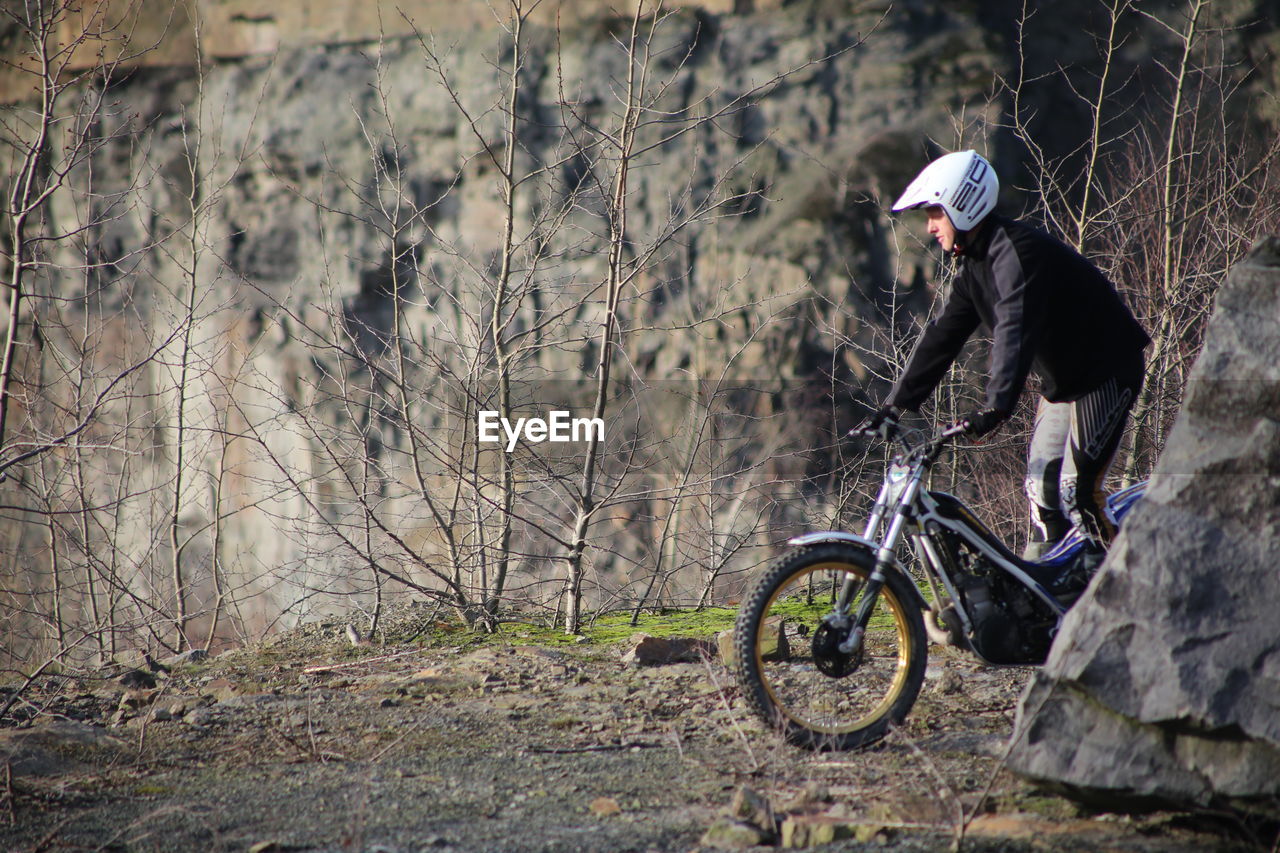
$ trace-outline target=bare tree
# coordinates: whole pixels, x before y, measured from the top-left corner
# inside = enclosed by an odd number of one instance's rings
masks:
[[[84,641],[71,641],[69,584],[74,582],[62,526],[67,514],[67,469],[62,458],[49,459],[52,450],[73,448],[86,437],[110,400],[128,392],[132,378],[151,354],[104,375],[92,375],[84,354],[93,347],[92,334],[64,324],[54,282],[59,248],[79,243],[94,223],[114,214],[95,210],[90,219],[61,219],[52,212],[59,203],[71,209],[71,176],[86,165],[103,144],[93,130],[107,110],[104,91],[120,66],[150,48],[132,43],[129,11],[108,19],[103,8],[82,12],[78,4],[30,2],[0,8],[0,15],[15,40],[4,66],[11,79],[30,85],[28,96],[4,109],[0,129],[6,167],[3,261],[7,316],[0,370],[0,479],[9,479],[7,494],[19,498],[25,491],[34,502],[12,509],[27,522],[36,511],[44,528],[51,604],[47,617],[57,657]],[[46,397],[48,386],[69,378],[72,394],[59,400]],[[92,596],[90,630],[95,632],[102,622],[97,595]],[[14,652],[33,644],[30,636],[8,648]],[[78,265],[88,279],[91,261]],[[40,592],[33,589],[25,597],[34,603]],[[84,57],[96,55],[102,59],[86,63]]]
[[[1223,55],[1230,30],[1222,10],[1203,0],[1191,0],[1158,14],[1124,0],[1096,4],[1103,27],[1094,35],[1098,46],[1097,72],[1091,88],[1075,87],[1089,121],[1078,145],[1051,156],[1037,138],[1035,111],[1027,95],[1037,84],[1023,72],[1010,83],[1013,129],[1030,154],[1038,208],[1055,229],[1109,271],[1127,295],[1152,335],[1145,384],[1134,412],[1135,429],[1122,472],[1128,482],[1143,476],[1155,462],[1182,398],[1186,377],[1199,349],[1215,290],[1229,268],[1247,249],[1255,236],[1280,225],[1280,203],[1275,202],[1275,166],[1280,144],[1249,131],[1248,92],[1241,85],[1249,70]],[[1141,77],[1119,67],[1122,48],[1145,32],[1149,44],[1168,44],[1167,60],[1152,61]],[[1139,103],[1135,88],[1139,79],[1145,88]],[[1025,13],[1019,31],[1029,29]]]
[[[675,16],[656,6],[637,9],[616,43],[615,103],[585,103],[548,40],[556,30],[530,26],[539,5],[515,2],[504,13],[497,90],[474,93],[455,83],[448,53],[426,36],[415,39],[429,77],[457,115],[471,144],[454,171],[432,179],[429,193],[411,168],[416,148],[396,109],[406,96],[395,90],[388,67],[400,54],[385,38],[369,61],[371,99],[349,108],[370,156],[359,172],[329,163],[341,196],[274,171],[331,229],[352,228],[376,236],[381,261],[360,275],[360,295],[344,297],[341,263],[327,263],[329,296],[318,315],[280,303],[280,321],[305,338],[321,367],[309,404],[290,413],[326,462],[313,478],[291,470],[254,426],[249,429],[290,490],[304,496],[318,525],[348,554],[379,578],[443,599],[472,625],[495,628],[515,581],[525,606],[548,606],[578,631],[592,554],[635,564],[649,543],[643,531],[629,531],[637,549],[616,547],[591,528],[611,511],[643,507],[696,506],[704,524],[719,525],[719,513],[750,520],[751,533],[710,531],[698,600],[707,600],[728,559],[765,521],[759,507],[743,507],[758,460],[727,476],[707,470],[710,411],[690,426],[687,464],[673,493],[651,483],[645,469],[659,441],[626,436],[634,406],[616,401],[636,392],[634,374],[619,381],[614,371],[627,363],[627,335],[659,327],[635,316],[663,283],[655,273],[677,249],[679,235],[727,215],[744,197],[721,175],[670,188],[668,216],[636,228],[628,218],[634,205],[633,169],[725,118],[778,84],[784,75],[716,103],[708,95],[683,104],[678,85],[697,43],[677,39],[657,53],[664,28]],[[589,431],[579,453],[559,454],[554,447],[481,442],[480,412],[511,422],[561,403],[611,425],[606,440]],[[485,234],[454,232],[436,213],[476,185],[490,187]],[[691,567],[675,559],[676,540],[692,533],[669,526],[643,577],[660,580]],[[716,310],[672,332],[710,326],[742,307],[711,299]],[[533,88],[552,93],[556,115],[532,113]],[[340,489],[327,509],[315,497],[316,484]]]

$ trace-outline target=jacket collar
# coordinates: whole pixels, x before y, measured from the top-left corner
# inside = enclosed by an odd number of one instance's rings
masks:
[[[964,259],[982,260],[986,257],[995,230],[1006,222],[1004,218],[992,212],[975,227],[964,234],[964,239],[959,243],[964,249],[957,257]]]

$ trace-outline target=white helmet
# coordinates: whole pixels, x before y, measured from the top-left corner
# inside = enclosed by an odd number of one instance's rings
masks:
[[[921,207],[936,205],[942,207],[957,230],[968,231],[983,219],[994,207],[999,186],[995,172],[987,160],[971,149],[945,155],[933,161],[920,172],[891,208],[894,212]]]

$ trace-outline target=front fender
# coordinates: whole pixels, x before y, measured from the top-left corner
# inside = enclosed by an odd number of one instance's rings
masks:
[[[822,531],[809,533],[789,539],[787,544],[794,546],[804,546],[834,542],[850,544],[867,548],[873,553],[879,549],[879,544],[860,536],[846,532],[834,531]]]
[[[840,531],[820,531],[805,534],[791,538],[786,543],[791,546],[800,547],[831,543],[840,543],[865,548],[873,557],[880,547],[878,543],[858,535]],[[923,611],[928,611],[932,608],[908,573],[902,572],[909,582],[908,586],[915,592],[917,602]],[[903,570],[895,565],[895,567],[899,571]]]

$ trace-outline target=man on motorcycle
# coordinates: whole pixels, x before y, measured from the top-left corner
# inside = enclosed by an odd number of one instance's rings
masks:
[[[893,426],[904,410],[916,410],[930,395],[968,339],[980,325],[990,330],[992,340],[985,406],[963,419],[970,433],[981,436],[995,429],[1010,415],[1032,369],[1040,377],[1042,394],[1031,442],[1026,486],[1036,532],[1025,556],[1035,558],[1068,532],[1072,520],[1091,543],[1088,559],[1097,560],[1116,532],[1103,511],[1102,481],[1117,451],[1127,417],[1141,386],[1148,337],[1107,278],[1078,252],[1030,225],[994,213],[999,182],[989,162],[972,150],[948,154],[927,165],[893,205],[894,212],[922,208],[927,218],[927,231],[959,264],[952,289],[940,311],[926,325],[903,372],[882,407],[859,427],[870,431]]]

